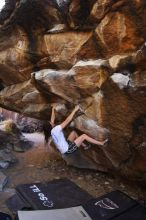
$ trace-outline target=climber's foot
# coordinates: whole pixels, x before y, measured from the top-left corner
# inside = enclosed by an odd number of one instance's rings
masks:
[[[101,142],[101,146],[104,146],[108,144],[109,143],[109,139],[108,138],[106,139],[105,140]]]

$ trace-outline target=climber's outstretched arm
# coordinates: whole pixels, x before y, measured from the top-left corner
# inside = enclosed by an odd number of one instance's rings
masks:
[[[51,124],[55,124],[55,106],[52,106],[51,119],[50,120]]]

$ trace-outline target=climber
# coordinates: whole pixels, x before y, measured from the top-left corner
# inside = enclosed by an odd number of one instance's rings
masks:
[[[48,131],[49,132],[44,133],[44,135],[47,133],[47,135],[45,138],[46,142],[48,142],[50,136],[51,136],[54,143],[61,154],[65,154],[66,155],[70,154],[74,152],[81,146],[86,146],[84,143],[84,141],[86,141],[92,144],[103,146],[107,141],[109,139],[107,139],[103,141],[98,141],[92,138],[85,134],[83,134],[80,136],[79,137],[75,131],[73,131],[71,132],[67,139],[67,141],[64,135],[63,130],[72,120],[75,115],[80,109],[79,105],[78,107],[77,105],[74,109],[66,119],[60,124],[56,126],[55,123],[55,106],[53,106],[52,109],[51,119],[48,125]]]

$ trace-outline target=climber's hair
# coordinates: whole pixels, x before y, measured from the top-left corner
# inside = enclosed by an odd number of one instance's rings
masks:
[[[49,123],[51,122],[45,121],[43,123],[42,129],[43,128],[44,137],[45,141],[45,144],[47,144],[51,135],[52,125]]]

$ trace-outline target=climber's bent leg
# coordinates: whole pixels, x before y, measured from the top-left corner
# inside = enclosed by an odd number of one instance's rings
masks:
[[[75,142],[73,141],[79,137],[79,136],[76,131],[73,130],[69,135],[67,139],[68,140],[72,142]]]
[[[103,141],[98,141],[93,138],[92,138],[89,136],[85,134],[83,134],[77,138],[74,142],[79,148],[82,144],[84,140],[85,142],[85,140],[90,143],[97,145],[103,146],[107,141],[107,139]]]
[[[67,140],[75,143],[75,140],[78,139],[79,136],[76,131],[73,130],[69,135],[67,139]],[[87,146],[86,144],[82,142],[82,144],[80,144],[84,147],[88,147]]]

